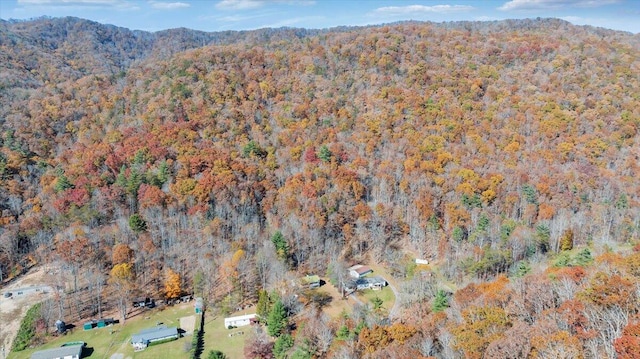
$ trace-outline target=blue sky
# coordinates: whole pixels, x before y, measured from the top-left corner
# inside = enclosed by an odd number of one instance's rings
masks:
[[[133,29],[152,31],[181,27],[206,31],[237,30],[248,30],[269,27],[281,27],[324,28],[345,25],[352,26],[387,23],[402,20],[420,20],[437,22],[464,20],[497,20],[510,18],[555,17],[564,19],[578,25],[586,24],[636,33],[640,33],[640,0],[409,0],[358,0],[352,1],[336,0],[91,0],[0,0],[0,19],[26,19],[46,15],[55,17],[74,16]]]

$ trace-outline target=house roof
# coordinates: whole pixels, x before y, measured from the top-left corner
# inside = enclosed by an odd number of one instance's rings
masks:
[[[357,273],[358,275],[362,275],[373,271],[372,269],[366,266],[362,265],[355,265],[351,267],[350,266],[349,271],[353,271]]]
[[[131,342],[134,343],[144,343],[150,341],[166,338],[173,337],[177,337],[178,335],[177,327],[168,328],[164,326],[158,326],[160,327],[150,328],[141,331],[137,334],[133,335]]]
[[[60,358],[78,356],[76,357],[80,358],[82,354],[83,345],[75,345],[73,346],[66,346],[62,347],[43,350],[35,352],[31,355],[31,359],[56,359]]]
[[[320,277],[317,275],[306,275],[306,276],[301,279],[301,280],[304,284],[308,284],[320,282]]]

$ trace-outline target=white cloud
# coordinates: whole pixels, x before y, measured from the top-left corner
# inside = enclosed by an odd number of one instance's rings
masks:
[[[120,0],[18,0],[18,4],[29,5],[62,5],[66,6],[71,5],[105,5],[116,6],[127,2]]]
[[[598,7],[619,2],[619,0],[510,0],[497,9],[504,11],[535,10],[547,10],[552,9],[575,8]]]
[[[52,9],[59,8],[63,8],[67,9],[72,8],[107,8],[121,10],[139,10],[139,7],[132,2],[127,0],[17,0],[17,4],[24,6],[24,8],[33,7]]]
[[[302,28],[306,24],[324,20],[325,18],[322,16],[305,16],[303,17],[299,17],[283,19],[275,23],[266,26],[264,27],[277,28],[291,26],[303,24]]]
[[[464,5],[435,5],[431,6],[419,5],[409,5],[407,6],[395,6],[381,7],[374,10],[372,14],[380,15],[393,16],[432,13],[446,14],[460,12],[466,12],[476,9],[472,6]]]
[[[300,5],[306,6],[315,4],[315,0],[249,0],[221,0],[215,5],[217,9],[230,10],[243,10],[254,9],[262,7],[268,4]]]
[[[182,8],[186,8],[190,7],[190,4],[182,2],[167,2],[149,1],[149,3],[153,8],[163,10],[172,10]]]

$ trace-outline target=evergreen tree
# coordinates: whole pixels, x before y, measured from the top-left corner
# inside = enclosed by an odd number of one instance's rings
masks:
[[[320,149],[318,154],[318,158],[320,158],[323,162],[327,162],[330,161],[332,154],[331,152],[326,145],[322,145]]]
[[[383,300],[380,298],[376,296],[371,301],[373,305],[373,309],[375,310],[379,310],[381,309],[383,304]]]
[[[294,340],[292,336],[288,334],[283,334],[275,341],[273,349],[273,356],[277,359],[285,358],[288,350],[292,348],[294,344]]]
[[[58,193],[70,188],[73,188],[73,185],[69,180],[64,174],[61,170],[59,172],[56,183],[54,187],[54,190]]]
[[[279,298],[274,304],[267,318],[268,334],[273,337],[279,337],[287,328],[288,322],[286,309],[284,305]]]
[[[432,306],[432,311],[437,313],[442,311],[449,307],[448,298],[446,292],[442,290],[438,290],[434,299]]]
[[[519,261],[517,265],[515,272],[515,276],[520,278],[524,276],[530,272],[531,268],[529,264],[525,261]]]
[[[267,318],[268,315],[270,311],[270,300],[267,291],[263,290],[259,290],[258,295],[257,309],[256,312],[259,317],[263,318]]]
[[[129,225],[132,230],[137,233],[140,232],[146,231],[147,227],[147,225],[143,218],[138,214],[133,214],[129,219]]]
[[[541,225],[536,226],[536,232],[535,236],[538,248],[542,253],[546,253],[549,249],[550,231],[549,227],[543,224],[539,224]]]
[[[576,264],[580,266],[584,266],[589,264],[594,261],[593,260],[592,254],[588,248],[585,248],[579,252],[574,259]]]
[[[288,259],[289,255],[289,248],[288,244],[283,235],[280,231],[278,231],[272,236],[271,240],[274,245],[275,246],[277,255],[279,259],[285,261]]]

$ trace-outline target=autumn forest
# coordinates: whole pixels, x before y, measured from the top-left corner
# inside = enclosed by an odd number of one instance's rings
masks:
[[[280,295],[293,323],[302,318],[313,325],[284,328],[291,354],[306,350],[309,358],[640,358],[640,35],[578,25],[555,19],[510,20],[497,22],[407,23],[323,30],[283,29],[212,33],[178,29],[149,34],[75,18],[44,18],[27,21],[0,21],[0,281],[6,281],[35,266],[60,269],[59,285],[67,288],[54,306],[76,321],[110,309],[126,315],[131,299],[138,296],[173,297],[192,292],[205,298],[211,307],[224,312],[282,290],[292,279],[313,272],[334,281],[354,262],[383,265],[398,284],[399,312],[390,317],[368,307],[334,318]],[[272,339],[256,338],[244,355],[260,359],[276,352]],[[416,257],[430,262],[429,266],[415,266]]]

